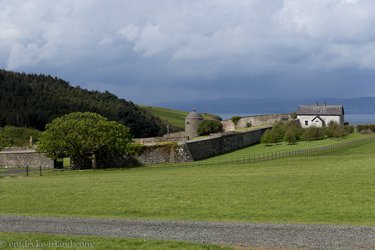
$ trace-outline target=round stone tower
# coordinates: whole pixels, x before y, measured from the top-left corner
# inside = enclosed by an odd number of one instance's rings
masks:
[[[188,114],[185,119],[185,136],[187,136],[189,140],[190,139],[198,136],[198,127],[201,122],[202,122],[203,118],[196,110],[197,109],[193,109],[193,111]]]

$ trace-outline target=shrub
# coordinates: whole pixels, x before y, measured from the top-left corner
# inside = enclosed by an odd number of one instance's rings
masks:
[[[298,121],[297,123],[294,121],[290,121],[290,122],[286,124],[286,131],[290,129],[293,130],[294,133],[296,137],[296,140],[300,140],[304,132],[304,130],[300,125]]]
[[[241,118],[240,116],[235,116],[231,118],[231,120],[234,124],[236,127],[238,123]]]
[[[213,120],[222,121],[222,117],[221,117],[218,115],[214,114],[204,113],[203,116],[210,120]]]
[[[334,122],[330,122],[327,127],[325,133],[326,131],[326,136],[329,138],[338,138],[346,136],[351,133],[352,129],[354,132],[354,128],[350,126],[341,126],[338,124]],[[346,127],[348,128],[345,128]]]
[[[40,136],[41,132],[35,129],[10,126],[5,126],[4,128],[0,130],[0,144],[4,146],[28,146],[29,144],[30,137],[34,138],[33,139],[33,143],[37,143]]]
[[[286,140],[290,145],[291,143],[291,145],[296,143],[297,139],[297,130],[295,128],[291,127],[290,127],[286,130],[284,138],[285,142]]]
[[[327,129],[326,127],[326,136],[329,138],[338,138],[343,137],[348,135],[350,133],[342,126],[341,126],[335,122],[330,122],[328,125]]]
[[[0,134],[0,150],[4,148],[5,147],[7,147],[12,146],[10,141],[2,134]]]
[[[343,128],[345,127],[339,126],[338,125],[337,129],[334,130],[332,136],[334,138],[339,138],[347,136],[350,133],[346,133],[348,132]]]
[[[281,142],[284,138],[286,129],[286,124],[285,124],[281,122],[276,122],[272,128],[271,132],[274,138],[274,142],[277,143]]]
[[[205,120],[201,122],[198,127],[198,134],[201,135],[208,135],[212,133],[217,133],[222,132],[223,128],[223,126],[221,122],[216,120]]]
[[[375,132],[375,124],[360,124],[362,125],[357,125],[357,131],[360,132],[364,130],[372,130],[370,131]]]
[[[267,129],[263,135],[262,135],[261,139],[261,143],[263,143],[267,145],[269,145],[273,143],[275,142],[273,141],[275,141],[271,131],[270,129]]]
[[[369,129],[364,129],[359,132],[362,134],[373,134],[373,131]]]
[[[292,119],[296,119],[297,117],[297,113],[296,112],[292,112],[291,114],[290,112],[290,116]]]
[[[330,138],[334,137],[335,131],[335,130],[339,129],[340,126],[336,123],[331,121],[328,125],[328,126],[325,131],[326,136],[329,138]]]
[[[319,140],[324,138],[325,136],[325,130],[324,128],[312,127],[308,127],[310,128],[306,128],[302,136],[302,140],[310,141],[313,140]]]
[[[344,128],[348,134],[350,134],[354,133],[355,129],[356,128],[352,125],[345,125]]]
[[[251,123],[250,121],[246,123],[246,127],[249,128],[252,126],[252,121]]]

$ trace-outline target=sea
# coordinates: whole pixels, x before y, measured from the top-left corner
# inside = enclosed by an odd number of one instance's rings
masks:
[[[345,114],[345,121],[350,122],[348,123],[352,125],[363,124],[375,124],[375,114]],[[243,117],[248,116],[261,115],[259,114],[258,114],[238,113],[220,113],[218,114],[223,120],[230,119],[231,117],[238,116]]]

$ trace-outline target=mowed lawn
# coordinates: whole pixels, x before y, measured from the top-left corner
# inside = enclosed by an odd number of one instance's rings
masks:
[[[289,223],[324,223],[370,225],[375,225],[375,142],[364,145],[350,148],[335,154],[310,157],[301,157],[263,162],[252,164],[185,166],[164,166],[136,168],[123,170],[73,171],[45,176],[0,178],[0,214],[17,215],[97,217],[144,219],[217,221],[269,222],[274,223],[284,222]]]

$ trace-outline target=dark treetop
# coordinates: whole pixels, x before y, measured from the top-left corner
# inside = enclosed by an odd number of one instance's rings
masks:
[[[52,121],[53,119],[72,112],[84,112],[88,111],[97,113],[106,117],[110,120],[115,120],[130,128],[131,132],[134,137],[141,137],[154,136],[162,134],[162,121],[154,116],[131,102],[121,99],[107,91],[103,93],[96,91],[90,91],[77,87],[73,87],[67,82],[58,78],[46,75],[28,74],[11,72],[4,70],[0,70],[0,126],[11,125],[22,127],[32,127],[40,130],[44,130],[46,124]]]

